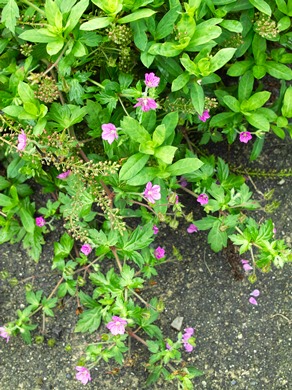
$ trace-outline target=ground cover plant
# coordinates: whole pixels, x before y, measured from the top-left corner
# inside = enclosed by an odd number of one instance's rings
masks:
[[[252,284],[256,282],[257,273],[283,267],[291,258],[291,252],[284,241],[276,238],[272,219],[257,219],[253,211],[265,209],[255,198],[246,176],[233,173],[225,160],[208,153],[208,143],[253,143],[250,159],[255,160],[261,153],[268,132],[282,139],[291,137],[292,97],[292,69],[291,1],[240,0],[192,1],[187,2],[155,0],[123,1],[56,0],[36,1],[2,0],[0,55],[0,105],[1,113],[0,242],[20,242],[35,262],[39,261],[47,233],[61,224],[60,239],[55,243],[51,269],[60,273],[59,281],[49,296],[29,283],[26,287],[27,307],[17,311],[17,320],[0,325],[0,335],[8,342],[10,337],[19,334],[30,344],[36,327],[34,315],[42,312],[42,331],[45,332],[46,316],[53,317],[57,301],[71,297],[75,299],[79,318],[74,332],[96,333],[98,342],[86,346],[76,365],[76,379],[85,384],[92,380],[89,370],[101,361],[113,359],[120,365],[133,337],[150,351],[148,386],[162,377],[167,381],[177,381],[180,389],[192,389],[200,371],[185,364],[182,359],[195,348],[195,324],[190,324],[172,340],[163,335],[156,322],[164,308],[163,302],[155,296],[148,302],[143,297],[143,285],[159,273],[159,265],[170,260],[182,260],[184,256],[175,249],[168,254],[158,236],[161,222],[177,230],[181,220],[189,221],[188,234],[199,234],[203,230],[208,230],[208,243],[215,252],[232,247],[241,257],[240,265]],[[207,215],[197,220],[192,212],[187,214],[178,194],[185,192],[193,197],[194,210],[200,207]],[[47,197],[46,206],[38,207],[32,199],[35,182]],[[267,76],[279,86],[277,95],[265,89]],[[256,306],[260,291],[254,287],[248,302]],[[280,177],[292,175],[288,171],[272,172]],[[274,202],[265,207],[266,212],[278,205]],[[1,278],[9,280],[9,273],[2,272]]]

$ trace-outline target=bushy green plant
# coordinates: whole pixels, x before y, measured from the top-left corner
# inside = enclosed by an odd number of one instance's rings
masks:
[[[257,159],[262,149],[266,134],[271,131],[282,139],[292,134],[289,119],[292,115],[291,58],[291,2],[255,0],[178,1],[148,0],[130,1],[63,0],[29,1],[2,0],[0,52],[1,159],[6,172],[0,179],[0,242],[21,242],[35,262],[39,260],[46,234],[55,228],[56,220],[62,220],[66,231],[54,245],[52,267],[60,273],[59,283],[49,296],[29,288],[26,294],[28,307],[17,312],[18,319],[1,328],[0,335],[8,340],[10,335],[20,334],[26,342],[31,342],[31,332],[38,326],[32,323],[32,316],[41,310],[44,316],[52,316],[58,300],[68,295],[76,298],[78,307],[83,307],[75,332],[98,332],[105,323],[110,333],[99,333],[98,342],[87,347],[84,358],[77,365],[77,379],[84,383],[91,380],[89,369],[103,359],[123,363],[123,353],[127,351],[126,340],[130,336],[144,344],[152,354],[148,366],[150,374],[147,384],[153,383],[161,376],[170,381],[177,379],[182,389],[192,389],[194,377],[202,374],[199,370],[181,365],[181,346],[191,352],[196,343],[191,327],[174,342],[164,337],[155,322],[165,306],[156,297],[147,302],[140,296],[146,280],[157,274],[157,269],[170,255],[159,245],[155,250],[152,244],[162,221],[177,230],[181,218],[190,222],[188,231],[209,230],[208,241],[215,252],[223,250],[231,239],[241,254],[249,253],[252,265],[243,262],[244,269],[254,270],[249,277],[252,283],[256,281],[256,268],[267,272],[272,266],[281,267],[292,258],[284,241],[275,238],[272,220],[256,222],[251,211],[261,208],[242,176],[231,173],[227,164],[220,158],[196,154],[189,138],[194,134],[202,145],[211,141],[254,142],[251,159]],[[192,213],[186,215],[177,190],[188,192],[208,215],[195,221]],[[34,179],[49,196],[45,207],[36,209],[28,179]],[[279,94],[273,100],[262,79],[267,75],[279,80]],[[111,266],[107,274],[102,271],[102,261]],[[93,287],[93,294],[86,293],[89,282]]]

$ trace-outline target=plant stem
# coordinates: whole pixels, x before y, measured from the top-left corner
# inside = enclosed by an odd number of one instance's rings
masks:
[[[118,266],[120,272],[122,272],[122,266],[119,258],[117,254],[116,249],[113,245],[112,247],[110,247],[111,250],[114,256]]]
[[[129,335],[130,336],[134,338],[140,342],[148,348],[148,346],[146,342],[144,341],[146,340],[144,340],[138,336],[133,332],[130,330],[126,329],[126,330]]]
[[[40,14],[45,15],[45,12],[34,4],[28,0],[22,0],[22,3],[24,3],[28,5],[33,8],[40,13]]]
[[[43,74],[43,76],[44,76],[52,70],[53,68],[57,66],[61,59],[68,46],[69,42],[70,41],[67,41],[60,54],[57,59]]]

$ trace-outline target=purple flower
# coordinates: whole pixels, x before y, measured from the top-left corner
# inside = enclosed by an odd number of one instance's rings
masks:
[[[25,149],[27,142],[27,137],[24,131],[22,130],[21,129],[21,134],[18,135],[18,145],[17,147],[18,151],[23,151]]]
[[[64,179],[68,177],[71,173],[71,171],[69,170],[67,171],[66,171],[58,175],[57,178],[62,179]]]
[[[103,124],[101,127],[103,131],[102,134],[102,139],[108,141],[109,144],[112,144],[113,141],[118,138],[117,130],[114,124],[110,123],[106,124]]]
[[[182,337],[183,342],[187,342],[194,333],[194,328],[190,328],[192,327],[184,329],[185,332]]]
[[[247,143],[252,139],[252,136],[250,132],[246,131],[245,132],[241,132],[239,136],[239,138],[240,142]]]
[[[166,349],[171,350],[172,348],[167,342],[166,345]]]
[[[160,259],[164,257],[165,257],[165,249],[159,246],[155,249],[154,254],[156,258],[156,259]]]
[[[0,327],[0,337],[5,338],[7,343],[8,343],[9,339],[10,339],[10,335],[9,334],[5,328],[6,327]]]
[[[250,294],[251,296],[258,297],[260,295],[260,291],[257,289],[253,290]]]
[[[199,120],[203,121],[201,122],[206,122],[206,120],[210,118],[209,110],[205,110],[201,116],[198,116]]]
[[[138,102],[135,106],[134,104],[134,108],[139,107],[141,107],[141,110],[145,112],[146,112],[152,109],[154,110],[157,108],[157,104],[154,99],[147,97],[143,97],[141,98],[137,98]]]
[[[156,200],[157,200],[161,199],[160,188],[160,186],[158,185],[152,185],[151,181],[146,184],[146,187],[143,193],[144,196],[149,202],[154,204]]]
[[[83,246],[82,244],[81,251],[81,252],[87,256],[91,253],[92,249],[90,245],[88,244],[84,244]]]
[[[255,298],[251,297],[249,299],[249,303],[254,304],[252,305],[257,305],[258,304]]]
[[[188,343],[184,343],[184,347],[187,352],[192,352],[193,348],[193,346],[192,345]]]
[[[112,319],[113,320],[106,325],[106,326],[110,331],[113,335],[124,334],[125,332],[125,326],[127,325],[127,321],[117,316],[113,316]]]
[[[186,179],[182,176],[181,177],[179,180],[179,184],[182,186],[180,187],[186,187],[188,183]]]
[[[153,233],[154,235],[158,234],[159,230],[159,229],[155,224],[153,227]]]
[[[197,203],[198,202],[202,205],[203,205],[207,204],[209,199],[207,194],[203,193],[199,195],[197,199]]]
[[[152,71],[151,73],[148,74],[147,72],[145,75],[145,83],[148,88],[154,88],[158,86],[160,81],[160,78],[156,76],[155,75]]]
[[[44,218],[41,216],[36,218],[35,219],[36,225],[39,227],[43,227],[45,224],[46,223]]]
[[[187,232],[189,233],[198,232],[198,227],[193,224],[189,224],[191,225],[187,228]]]
[[[90,371],[85,367],[81,366],[77,366],[74,368],[78,371],[76,375],[76,379],[80,381],[81,383],[85,385],[89,381],[91,381]]]

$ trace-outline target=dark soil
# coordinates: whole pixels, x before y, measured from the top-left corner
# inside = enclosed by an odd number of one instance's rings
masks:
[[[229,263],[223,253],[215,254],[209,250],[204,232],[190,234],[186,232],[187,224],[182,224],[177,231],[165,229],[158,234],[157,243],[166,248],[167,254],[171,254],[173,244],[177,247],[183,256],[183,261],[161,265],[155,285],[149,284],[143,296],[146,300],[153,296],[161,297],[166,305],[159,324],[163,330],[165,337],[176,339],[176,331],[169,326],[176,316],[183,316],[183,327],[196,327],[197,345],[192,353],[184,355],[185,361],[203,371],[205,375],[194,380],[195,389],[224,389],[287,390],[292,388],[291,353],[292,349],[291,314],[291,266],[287,265],[282,269],[259,275],[258,281],[252,286],[246,279],[241,281],[236,279]],[[85,335],[73,333],[77,319],[75,302],[71,299],[55,310],[55,319],[47,318],[44,344],[25,345],[20,338],[12,338],[7,345],[4,339],[0,339],[0,357],[1,367],[0,390],[22,389],[27,390],[72,390],[84,388],[75,378],[75,367],[82,354],[82,345],[95,339],[95,335]],[[58,275],[50,271],[54,240],[58,239],[59,233],[55,231],[49,235],[40,262],[36,264],[28,258],[20,245],[5,244],[0,247],[0,270],[7,270],[10,276],[25,281],[12,288],[6,281],[0,281],[0,326],[14,319],[18,308],[24,308],[25,300],[24,284],[33,280],[24,280],[34,275],[34,290],[41,289],[48,295],[58,281]],[[126,360],[124,367],[104,363],[91,371],[93,381],[87,385],[87,389],[136,390],[143,388],[147,375],[144,366],[149,356],[144,348],[132,341],[132,357]],[[282,141],[271,136],[257,162],[251,164],[247,161],[250,145],[238,145],[236,149],[232,147],[229,153],[223,149],[222,144],[215,146],[226,161],[229,157],[232,164],[248,164],[251,169],[258,167],[265,170],[291,168],[291,142],[287,140]],[[277,238],[284,238],[291,247],[292,236],[291,223],[291,178],[279,176],[275,178],[254,178],[248,184],[263,193],[275,188],[274,200],[281,201],[280,207],[271,215],[277,229]],[[248,301],[250,292],[257,287],[261,293],[258,299],[258,306],[251,305]],[[178,384],[167,384],[160,382],[153,388],[175,390]],[[188,205],[197,213],[199,209],[197,202],[187,200]],[[47,340],[53,337],[56,341],[55,347],[48,347]],[[40,334],[42,318],[38,318],[40,326],[33,336]],[[73,347],[71,352],[66,352],[64,347],[69,344]],[[261,195],[255,191],[255,197],[261,200]]]

